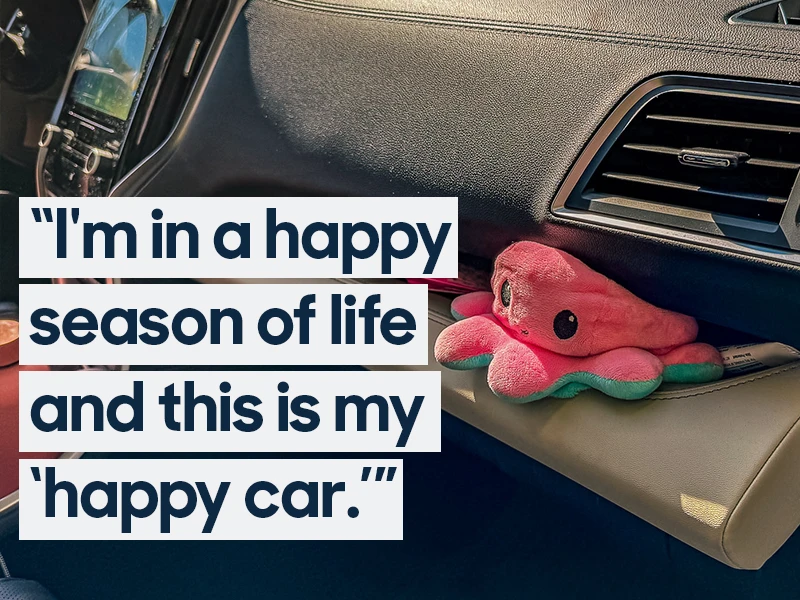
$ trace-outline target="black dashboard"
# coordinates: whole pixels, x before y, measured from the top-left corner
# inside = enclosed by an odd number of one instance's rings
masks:
[[[58,129],[39,152],[39,194],[146,196],[272,195],[459,196],[461,252],[486,263],[511,240],[532,239],[568,250],[650,301],[764,338],[800,345],[800,262],[797,243],[800,115],[800,4],[792,0],[755,4],[742,0],[710,0],[700,8],[687,0],[642,3],[634,0],[430,2],[423,0],[234,0],[227,2],[176,0],[172,15],[145,45],[153,50],[141,62],[141,75],[126,85],[125,106],[109,109],[96,99],[78,105],[85,73],[80,52],[51,124]],[[592,202],[566,199],[610,150],[602,145],[627,134],[613,129],[634,119],[630,95],[644,86],[688,85],[716,92],[703,115],[689,112],[685,98],[669,106],[687,132],[683,138],[646,144],[657,157],[631,161],[620,155],[610,171],[619,182],[620,166],[647,166],[613,190],[596,182],[579,192]],[[165,16],[163,0],[118,2],[121,7],[157,6]],[[637,125],[649,141],[657,132],[650,124]],[[659,194],[637,196],[642,186],[658,186]],[[722,180],[724,195],[711,187]],[[658,130],[672,135],[678,125]],[[742,147],[723,144],[741,138]],[[695,131],[715,131],[695,139]]]

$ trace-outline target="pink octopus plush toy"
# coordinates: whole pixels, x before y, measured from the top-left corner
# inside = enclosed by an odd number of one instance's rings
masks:
[[[455,298],[450,309],[457,320],[440,334],[435,345],[435,358],[444,366],[453,369],[472,369],[488,366],[488,385],[496,395],[511,402],[524,403],[551,396],[567,399],[590,387],[619,399],[641,399],[666,382],[699,383],[720,379],[723,373],[722,359],[715,347],[695,341],[699,327],[693,318],[656,307],[646,302],[565,252],[533,242],[520,242],[512,245],[498,256],[491,282],[492,291],[474,292]]]

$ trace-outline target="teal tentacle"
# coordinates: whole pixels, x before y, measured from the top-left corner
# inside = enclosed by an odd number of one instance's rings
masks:
[[[657,389],[662,384],[662,377],[640,381],[620,381],[602,377],[593,373],[582,371],[565,374],[553,384],[544,390],[522,398],[516,398],[502,395],[492,389],[493,393],[505,401],[518,404],[531,402],[550,396],[561,398],[571,398],[583,391],[590,388],[596,389],[612,397],[625,400],[634,400],[643,398]],[[442,363],[447,368],[458,370],[468,370],[486,367],[490,364],[494,354],[488,353],[453,362]]]
[[[722,365],[711,363],[700,363],[696,364],[678,364],[665,366],[663,373],[663,382],[682,383],[704,383],[718,380],[722,377],[724,370]]]
[[[549,396],[554,396],[560,398],[570,398],[582,391],[591,387],[598,390],[611,397],[624,400],[637,400],[645,397],[657,389],[662,384],[662,377],[641,381],[621,381],[604,378],[593,373],[582,371],[568,374],[560,378],[552,385],[540,392],[521,398],[515,398],[501,395],[492,390],[498,397],[510,403],[521,404],[539,400]]]
[[[469,370],[486,367],[490,364],[493,358],[493,354],[483,354],[456,361],[441,363],[447,368],[455,370]]]

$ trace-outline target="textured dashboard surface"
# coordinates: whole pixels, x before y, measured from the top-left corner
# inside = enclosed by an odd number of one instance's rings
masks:
[[[794,267],[671,241],[561,221],[550,216],[549,205],[578,154],[613,107],[636,85],[660,73],[688,73],[731,78],[800,82],[800,32],[727,23],[727,17],[744,6],[735,0],[640,2],[635,0],[549,1],[476,0],[472,2],[409,0],[356,0],[319,2],[306,0],[250,0],[234,27],[196,111],[187,125],[175,153],[142,193],[147,195],[286,192],[376,195],[459,195],[462,250],[489,258],[514,239],[533,238],[570,251],[651,301],[773,339],[800,345],[800,277]]]
[[[590,2],[575,0],[513,2],[509,0],[450,1],[436,2],[429,0],[266,0],[302,9],[342,14],[356,17],[411,22],[441,26],[505,31],[534,35],[593,38],[599,41],[680,48],[685,49],[689,46],[697,50],[736,55],[783,55],[790,59],[795,58],[799,46],[797,34],[788,28],[758,29],[742,24],[732,27],[727,18],[740,11],[746,3],[739,0],[712,0],[701,4],[682,1],[664,2],[637,2],[633,0],[594,0]]]

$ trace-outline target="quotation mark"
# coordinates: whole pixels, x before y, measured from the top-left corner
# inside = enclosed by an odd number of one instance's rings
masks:
[[[374,477],[374,481],[380,482],[385,481],[392,482],[395,475],[397,468],[393,466],[387,468],[382,466],[375,468]],[[372,471],[372,467],[363,467],[362,470],[361,481],[363,482],[370,481]],[[359,509],[354,506],[348,509],[347,513],[350,518],[355,518],[359,516]],[[384,475],[386,476],[384,480]]]
[[[40,223],[42,222],[42,212],[44,215],[45,222],[52,223],[53,221],[52,208],[31,208],[35,222]],[[70,208],[72,223],[77,224],[79,217],[79,208],[77,207]],[[66,215],[66,209],[62,208],[57,208],[57,215],[59,219],[63,219]]]
[[[31,471],[36,482],[41,482],[41,476],[40,474],[39,467],[31,467]]]
[[[392,481],[394,477],[396,471],[396,467],[389,467],[388,470],[384,467],[376,467],[375,476],[375,481],[379,482],[383,480],[384,473],[386,472],[386,477],[385,481]],[[368,481],[370,478],[371,467],[363,467],[361,481]]]
[[[31,208],[34,218],[37,223],[41,223],[42,220],[39,208]],[[44,208],[43,210],[45,218],[47,222],[53,222],[52,213],[50,208]]]
[[[56,208],[56,215],[55,219],[56,225],[56,244],[57,258],[67,258],[67,228],[68,224],[67,217],[67,209],[63,207]],[[54,223],[53,213],[51,208],[38,208],[31,208],[34,219],[36,223],[42,223],[42,212],[46,223]],[[70,213],[73,224],[77,224],[79,217],[79,207],[74,207],[70,209]]]

